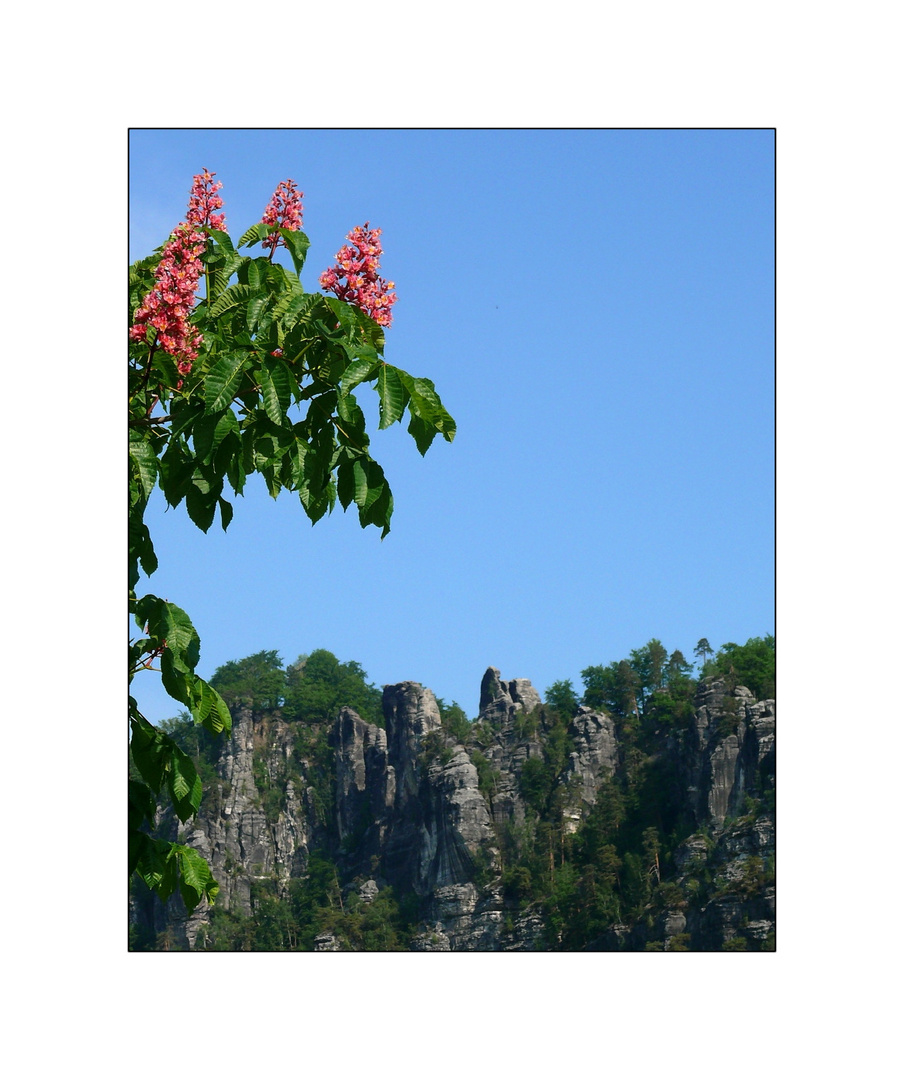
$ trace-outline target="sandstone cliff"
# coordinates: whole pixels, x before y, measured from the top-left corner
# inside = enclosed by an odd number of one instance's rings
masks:
[[[628,740],[615,718],[582,706],[569,720],[546,708],[529,680],[504,680],[491,667],[481,682],[480,715],[462,741],[445,728],[433,692],[412,681],[384,688],[385,728],[368,723],[347,707],[327,730],[316,730],[244,707],[235,708],[233,732],[213,762],[217,781],[208,782],[201,811],[179,834],[206,856],[222,888],[216,905],[237,920],[260,918],[262,889],[278,900],[306,877],[312,853],[326,854],[335,867],[336,922],[318,932],[312,946],[321,952],[350,948],[340,918],[390,895],[405,900],[411,921],[405,947],[415,951],[513,951],[567,947],[599,950],[761,948],[774,942],[774,850],[775,702],[758,701],[741,685],[730,691],[722,679],[705,679],[698,688],[692,722]],[[171,947],[203,948],[211,939],[211,911],[203,907],[187,918],[177,899],[164,907],[140,890],[132,892],[132,921]],[[604,828],[630,830],[632,821],[643,835],[649,863],[597,840],[598,867],[588,855],[590,830]],[[609,910],[599,897],[615,897],[612,918],[588,919],[587,938],[576,938],[567,920]],[[600,826],[616,791],[623,824]],[[176,838],[176,823],[164,817],[160,828]],[[583,859],[575,870],[572,851]]]

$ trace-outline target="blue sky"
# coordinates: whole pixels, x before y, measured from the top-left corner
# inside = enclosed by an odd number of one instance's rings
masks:
[[[774,630],[774,137],[769,130],[558,130],[450,131],[134,130],[130,137],[130,260],[148,254],[184,216],[192,175],[207,167],[222,181],[228,229],[235,237],[260,218],[277,181],[292,177],[304,192],[304,229],[312,241],[302,281],[311,291],[352,227],[367,220],[383,229],[383,274],[395,281],[399,299],[385,341],[387,361],[433,381],[459,426],[454,444],[437,441],[423,459],[402,426],[373,434],[372,452],[385,468],[396,499],[391,534],[384,540],[339,509],[312,528],[293,495],[270,499],[261,481],[250,483],[226,535],[216,525],[205,537],[179,508],[165,513],[161,499],[148,512],[161,567],[145,587],[187,609],[202,639],[200,674],[261,649],[277,649],[287,662],[320,646],[360,663],[378,685],[412,678],[475,715],[483,670],[496,665],[505,678],[528,677],[541,692],[556,679],[570,678],[579,689],[581,668],[622,658],[654,636],[690,658],[697,639],[742,641]],[[150,720],[157,721],[179,710],[150,673],[132,684]]]

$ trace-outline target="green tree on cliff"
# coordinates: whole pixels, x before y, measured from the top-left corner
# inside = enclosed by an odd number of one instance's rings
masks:
[[[701,669],[705,667],[707,655],[713,655],[714,651],[706,638],[701,638],[698,642],[694,649],[694,655],[700,658]]]

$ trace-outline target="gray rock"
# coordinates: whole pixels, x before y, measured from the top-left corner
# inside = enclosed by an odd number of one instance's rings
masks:
[[[528,679],[518,678],[509,681],[507,685],[509,695],[513,703],[521,708],[525,713],[529,713],[542,704],[541,697]]]
[[[316,936],[314,940],[314,951],[319,952],[338,952],[345,951],[341,942],[337,936],[330,932],[324,932]]]
[[[504,712],[521,711],[529,713],[542,704],[541,697],[528,679],[518,678],[507,681],[501,679],[499,669],[491,667],[485,672],[481,683],[480,702],[479,708],[481,715],[490,711]]]
[[[366,903],[370,903],[375,899],[379,892],[379,888],[375,880],[369,879],[358,888],[358,894],[362,901]]]
[[[570,755],[563,779],[565,783],[572,782],[579,802],[570,806],[566,812],[569,821],[568,830],[573,832],[596,801],[596,795],[601,783],[615,774],[618,758],[618,749],[614,722],[611,717],[599,712],[586,712],[578,715],[571,722],[569,731],[574,747]]]
[[[186,840],[207,857],[221,888],[217,903],[243,916],[251,913],[251,884],[264,880],[286,897],[290,880],[304,875],[311,850],[326,849],[340,862],[343,880],[357,879],[360,901],[371,904],[383,887],[391,886],[398,896],[416,894],[425,923],[410,945],[414,951],[524,951],[557,946],[547,940],[543,912],[534,907],[519,911],[501,890],[501,829],[531,824],[520,786],[526,761],[544,758],[543,740],[553,721],[529,679],[502,680],[498,669],[488,668],[481,683],[480,748],[493,770],[489,785],[481,792],[473,754],[444,732],[434,694],[418,683],[407,682],[383,688],[384,729],[366,722],[351,709],[342,709],[329,734],[336,764],[332,817],[327,819],[323,794],[294,748],[300,730],[274,714],[258,714],[245,705],[234,710],[232,732],[216,766],[219,783],[209,787],[201,813],[186,826],[165,818],[162,832]],[[695,909],[670,910],[648,923],[611,927],[587,948],[642,950],[651,940],[666,946],[675,935],[690,934],[691,948],[717,950],[728,940],[743,936],[757,950],[775,931],[775,889],[764,870],[762,889],[753,868],[771,866],[775,850],[774,814],[751,820],[744,803],[775,769],[775,701],[755,701],[744,686],[729,692],[724,680],[709,678],[700,684],[692,727],[663,734],[661,748],[674,771],[676,785],[699,829],[673,852],[673,872],[680,882],[712,875],[713,887]],[[602,784],[620,768],[615,722],[603,712],[581,707],[569,725],[570,752],[557,782],[563,787],[565,830],[575,831],[594,805]],[[177,896],[165,907],[131,912],[131,919],[150,921],[155,932],[170,932],[175,945],[192,947],[211,914],[203,904],[188,918]],[[336,934],[320,934],[315,943],[316,951],[341,951]]]
[[[442,952],[451,951],[451,946],[449,938],[445,933],[440,922],[433,929],[425,931],[413,937],[409,946],[411,951],[420,952]]]
[[[665,915],[663,925],[663,933],[665,937],[672,937],[685,932],[687,923],[684,914],[679,911],[670,911]]]
[[[490,666],[485,673],[481,682],[479,705],[479,710],[482,715],[493,702],[504,697],[511,701],[505,685],[500,681],[500,670]]]

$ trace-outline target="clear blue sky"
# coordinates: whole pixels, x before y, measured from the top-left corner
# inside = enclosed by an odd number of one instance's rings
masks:
[[[397,283],[394,324],[386,333],[386,360],[434,383],[459,426],[454,444],[437,441],[423,459],[402,426],[373,434],[372,452],[385,469],[396,499],[391,533],[384,541],[339,509],[312,528],[292,494],[271,500],[258,477],[237,500],[231,529],[200,533],[180,508],[166,513],[160,499],[148,515],[161,566],[145,588],[186,608],[202,637],[200,673],[208,678],[220,663],[276,648],[287,662],[320,646],[363,665],[373,683],[417,680],[476,715],[482,672],[492,664],[507,678],[528,677],[539,690],[568,677],[581,689],[580,669],[622,658],[654,636],[688,656],[703,635],[715,646],[774,631],[774,145],[771,130],[358,131],[147,130],[130,135],[130,260],[148,254],[184,216],[192,175],[208,167],[222,181],[228,229],[235,237],[260,218],[277,181],[292,177],[304,192],[304,229],[312,241],[302,281],[311,291],[352,227],[367,220],[383,229],[383,274]],[[150,720],[157,721],[180,710],[149,673],[132,684]]]

